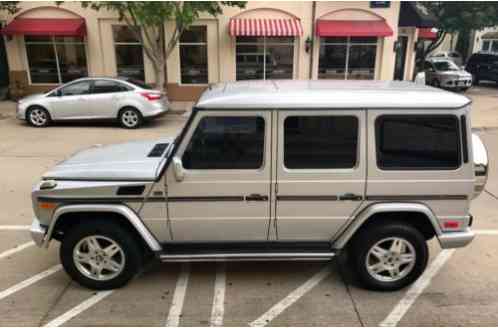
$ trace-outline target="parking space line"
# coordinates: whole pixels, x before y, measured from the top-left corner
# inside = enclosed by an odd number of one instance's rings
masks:
[[[436,258],[430,265],[429,267],[417,281],[413,284],[391,312],[379,325],[383,327],[395,327],[414,303],[419,296],[429,285],[432,279],[439,271],[452,255],[456,249],[446,250],[441,251]]]
[[[498,235],[498,230],[473,230],[475,234],[480,235]]]
[[[51,275],[57,272],[62,269],[62,265],[56,265],[52,267],[15,285],[11,287],[0,292],[0,300],[1,300],[37,282],[42,279]]]
[[[29,230],[30,228],[30,226],[28,225],[0,225],[0,232],[1,230],[14,231],[22,231]]]
[[[36,244],[32,241],[17,246],[4,252],[0,253],[0,259],[2,259],[14,254],[27,248],[35,245]]]
[[[57,327],[62,325],[76,316],[81,313],[88,309],[105,298],[112,294],[116,290],[109,290],[107,291],[102,291],[98,292],[94,295],[68,311],[43,326],[46,327]]]
[[[257,327],[265,326],[303,296],[317,285],[328,276],[332,271],[332,265],[327,265],[320,271],[313,276],[307,281],[302,285],[293,291],[283,299],[277,303],[269,310],[257,319],[249,324],[250,326]]]
[[[166,322],[166,327],[175,326],[173,327],[179,326],[180,317],[182,312],[187,288],[189,279],[190,271],[190,264],[185,262],[182,266],[181,273],[179,274],[174,293],[168,316]]]
[[[211,315],[210,326],[214,327],[218,327],[223,326],[224,308],[225,295],[226,281],[226,263],[219,263],[217,269],[214,290],[213,302]]]

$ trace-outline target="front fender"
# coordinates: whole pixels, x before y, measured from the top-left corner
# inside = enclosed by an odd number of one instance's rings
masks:
[[[150,232],[135,212],[125,205],[113,204],[83,204],[81,205],[68,205],[57,208],[54,213],[43,242],[43,247],[48,247],[51,239],[54,228],[62,215],[69,213],[98,212],[109,212],[119,214],[129,221],[152,251],[161,251],[162,248],[157,240]]]
[[[345,247],[347,243],[353,236],[358,229],[373,215],[379,213],[406,212],[416,212],[425,215],[430,221],[438,238],[442,233],[438,220],[432,211],[425,205],[417,203],[377,203],[369,206],[364,209],[352,219],[352,221],[339,235],[333,243],[333,249],[341,249]]]

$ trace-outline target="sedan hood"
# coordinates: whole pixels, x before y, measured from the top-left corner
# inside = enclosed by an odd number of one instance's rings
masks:
[[[460,78],[466,78],[471,77],[471,74],[468,72],[464,70],[459,70],[457,71],[442,71],[441,74],[444,75],[458,76]]]
[[[154,180],[159,173],[162,165],[174,139],[161,139],[152,141],[139,141],[120,144],[101,146],[97,145],[85,150],[78,152],[68,159],[60,163],[43,175],[43,179],[76,180]]]
[[[37,94],[33,94],[22,98],[17,102],[21,103],[34,100],[44,96],[46,95],[42,93],[35,93]]]

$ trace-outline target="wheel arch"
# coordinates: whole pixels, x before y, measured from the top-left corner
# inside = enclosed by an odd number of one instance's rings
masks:
[[[343,230],[333,243],[334,249],[342,249],[346,247],[350,240],[361,230],[375,224],[380,224],[387,221],[392,222],[402,222],[413,226],[423,233],[425,238],[429,239],[435,236],[437,237],[442,234],[437,218],[427,205],[416,203],[378,203],[369,206],[364,209],[353,218],[351,223]]]
[[[89,214],[96,216],[103,214],[108,216],[111,215],[110,220],[117,220],[124,223],[125,227],[132,231],[148,249],[154,252],[161,251],[162,247],[135,212],[125,205],[86,204],[82,205],[68,205],[60,207],[55,211],[51,222],[47,230],[43,245],[47,248],[52,238],[56,238],[55,234],[58,230],[67,228],[74,224],[78,223],[85,220],[85,216]]]
[[[28,120],[28,115],[29,111],[36,108],[40,108],[44,110],[48,113],[50,119],[52,119],[52,114],[48,108],[46,106],[35,103],[36,104],[31,104],[27,106],[24,112],[25,121],[26,120]]]

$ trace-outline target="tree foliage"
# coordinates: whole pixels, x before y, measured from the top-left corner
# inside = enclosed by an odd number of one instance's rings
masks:
[[[18,1],[1,1],[0,4],[0,11],[6,11],[10,14],[14,14],[16,13],[20,10]]]
[[[176,46],[183,32],[189,28],[203,13],[215,17],[223,13],[223,6],[235,6],[241,8],[245,7],[246,2],[242,1],[160,1],[156,2],[148,1],[91,1],[81,3],[84,8],[91,8],[95,10],[109,10],[117,13],[120,21],[124,22],[131,27],[132,32],[142,45],[147,57],[150,59],[154,67],[156,78],[156,83],[161,89],[164,85],[166,66],[166,61]],[[165,36],[164,24],[168,21],[174,22],[175,27],[172,34]]]

